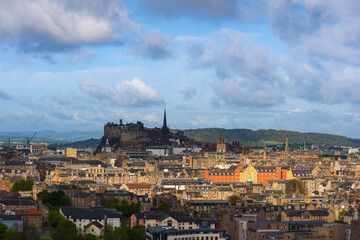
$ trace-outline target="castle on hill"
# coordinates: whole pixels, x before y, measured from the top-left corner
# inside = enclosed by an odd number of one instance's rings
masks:
[[[163,126],[160,128],[157,127],[153,128],[149,128],[145,127],[143,123],[139,121],[135,123],[128,123],[124,124],[121,118],[119,123],[108,122],[104,127],[104,135],[98,147],[97,148],[96,153],[105,152],[111,152],[115,150],[120,148],[126,150],[146,150],[146,147],[151,146],[167,146],[171,145],[170,140],[171,138],[173,142],[182,143],[189,139],[185,136],[184,136],[183,132],[179,131],[175,134],[170,132],[170,130],[167,126],[166,114],[166,110],[164,110]]]

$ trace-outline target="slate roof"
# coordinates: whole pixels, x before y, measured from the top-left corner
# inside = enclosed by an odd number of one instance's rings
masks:
[[[118,212],[114,209],[110,209],[99,207],[95,208],[81,207],[61,207],[60,209],[64,216],[68,218],[75,219],[87,219],[102,220],[106,217],[107,218],[122,218],[122,213]]]
[[[7,205],[37,205],[36,202],[31,199],[1,199],[0,202],[0,204]]]

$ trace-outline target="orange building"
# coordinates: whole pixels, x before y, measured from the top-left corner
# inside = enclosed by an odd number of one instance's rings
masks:
[[[11,188],[11,184],[10,179],[3,179],[1,180],[0,181],[0,190],[4,190],[8,192],[10,192]]]
[[[204,174],[204,178],[207,180],[210,180],[214,182],[240,182],[240,173],[244,166],[238,165],[233,165],[226,169],[206,169]]]
[[[283,168],[279,166],[254,166],[257,172],[257,181],[258,183],[262,183],[265,187],[267,181],[270,180],[286,180],[287,170],[286,168]]]

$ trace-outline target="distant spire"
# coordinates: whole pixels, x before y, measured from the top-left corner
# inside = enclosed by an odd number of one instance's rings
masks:
[[[164,113],[163,126],[161,129],[161,136],[160,141],[161,139],[161,145],[163,146],[165,145],[169,145],[169,130],[167,126],[166,115],[166,109],[164,109]]]
[[[163,126],[164,127],[166,128],[167,127],[166,114],[166,109],[164,109],[164,113]]]

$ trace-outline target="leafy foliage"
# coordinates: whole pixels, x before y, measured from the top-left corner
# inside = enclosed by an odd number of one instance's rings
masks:
[[[117,200],[114,198],[105,204],[105,207],[108,208],[115,208],[118,212],[122,212],[123,216],[126,217],[130,217],[132,214],[141,212],[140,211],[140,202],[135,203],[133,202],[130,204],[127,200],[123,199],[121,202],[121,204],[119,204]]]
[[[55,239],[64,240],[62,239],[76,240],[78,239],[78,235],[76,225],[71,221],[62,216],[59,211],[55,210],[50,210],[49,217],[49,221],[52,227],[57,229],[57,231]]]
[[[305,185],[303,181],[297,180],[291,180],[287,182],[286,187],[286,191],[285,189],[286,194],[291,194],[296,193],[294,194],[299,193],[305,195],[307,191]]]
[[[234,206],[236,206],[236,202],[241,200],[241,198],[238,194],[234,194],[230,196],[229,195],[229,200],[231,205]]]
[[[49,193],[48,191],[44,190],[40,192],[39,192],[37,196],[38,198],[42,200],[43,204],[47,205],[50,204],[54,207],[66,206],[70,206],[71,204],[71,198],[68,196],[62,191],[56,191]]]
[[[344,209],[339,213],[339,221],[343,223],[344,223],[345,212],[346,214],[347,210]]]
[[[6,231],[7,233],[8,227],[6,225],[1,222],[0,223],[0,239],[3,239],[4,238]]]
[[[11,191],[12,192],[27,191],[31,191],[34,184],[34,183],[33,179],[29,178],[27,179],[22,179],[16,180],[12,186]]]
[[[0,223],[0,240],[20,240],[24,239],[24,237],[23,233],[18,232],[13,230],[14,229],[9,229],[6,225],[1,222]]]
[[[53,238],[52,238],[48,235],[44,235],[42,236],[41,236],[39,240],[53,240]]]
[[[199,212],[195,210],[194,211],[194,216],[197,217],[203,217],[208,218],[209,216],[208,212],[207,212],[203,210]]]
[[[167,202],[163,202],[163,204],[162,202],[158,208],[159,211],[170,211],[170,208],[168,203]]]
[[[107,227],[105,229],[104,240],[119,240],[117,239],[126,240],[134,240],[145,239],[146,237],[146,232],[144,227],[140,226],[135,226],[135,227],[131,229],[124,225],[119,228],[111,229],[113,228]]]
[[[83,237],[83,240],[97,240],[98,238],[93,234],[89,234],[91,233],[87,234]]]

